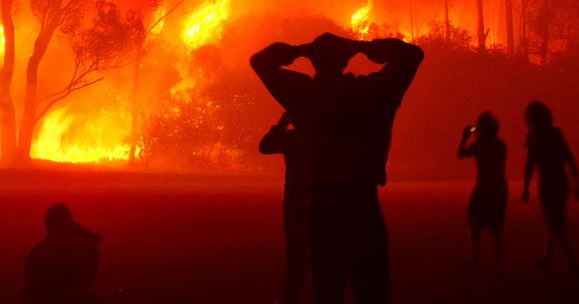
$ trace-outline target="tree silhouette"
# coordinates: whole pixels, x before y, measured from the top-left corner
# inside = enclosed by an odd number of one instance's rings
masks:
[[[27,161],[30,157],[30,151],[34,128],[39,120],[58,102],[64,99],[73,92],[94,84],[102,80],[102,76],[95,76],[96,72],[127,65],[123,62],[124,56],[118,56],[135,44],[140,43],[144,36],[144,30],[141,19],[134,13],[128,12],[126,18],[121,18],[118,8],[113,2],[102,0],[91,1],[81,0],[64,1],[60,0],[31,0],[31,9],[40,24],[40,29],[35,41],[33,52],[29,59],[27,68],[24,107],[19,136],[19,157]],[[69,41],[74,54],[74,69],[67,85],[62,89],[42,98],[38,98],[39,68],[57,28],[60,29]],[[86,23],[85,12],[91,8],[96,10],[96,15],[90,28],[82,27]]]

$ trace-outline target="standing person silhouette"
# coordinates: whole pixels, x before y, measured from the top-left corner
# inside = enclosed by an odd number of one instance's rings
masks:
[[[388,303],[390,291],[388,236],[378,197],[378,186],[386,184],[386,165],[395,114],[424,56],[420,48],[397,39],[381,39],[368,42],[355,41],[324,33],[307,45],[292,46],[284,43],[275,43],[251,57],[251,65],[270,93],[289,113],[296,129],[303,138],[306,163],[306,178],[308,186],[309,214],[309,232],[315,304],[343,304],[346,281],[350,283],[357,303]],[[359,76],[344,72],[349,60],[358,53],[365,54],[370,60],[383,66],[378,72]],[[314,78],[282,67],[292,64],[297,57],[304,57],[310,60],[315,70]]]
[[[51,206],[47,211],[45,217],[46,237],[33,247],[26,258],[25,265],[25,277],[24,288],[20,297],[20,304],[94,304],[95,300],[87,291],[94,281],[98,268],[99,246],[101,238],[88,230],[76,222],[70,209],[64,204],[58,203]]]
[[[536,264],[541,267],[547,266],[551,260],[554,244],[558,243],[562,248],[574,273],[579,273],[577,262],[566,228],[567,224],[565,212],[569,193],[569,183],[566,171],[566,165],[570,167],[574,180],[575,198],[579,200],[579,180],[577,166],[572,153],[560,129],[554,126],[551,112],[543,102],[533,101],[526,107],[525,118],[529,132],[527,136],[526,145],[528,153],[525,169],[524,189],[522,197],[523,203],[528,203],[530,195],[529,188],[535,167],[537,167],[539,174],[539,195],[542,212],[548,228],[548,234],[543,257]]]
[[[271,127],[270,131],[263,137],[259,144],[259,151],[263,154],[283,154],[286,168],[283,204],[283,220],[285,240],[286,266],[286,274],[280,304],[300,304],[301,295],[308,272],[308,254],[307,219],[305,176],[305,160],[300,139],[295,129],[287,129],[291,123],[288,113],[284,113],[277,124]]]
[[[461,159],[474,157],[477,165],[477,176],[476,183],[470,198],[467,215],[470,228],[474,260],[476,267],[480,266],[480,233],[485,228],[489,228],[494,244],[495,264],[498,275],[502,277],[502,270],[503,232],[508,195],[508,186],[505,174],[505,166],[507,154],[506,144],[498,137],[499,129],[499,124],[496,118],[488,112],[483,112],[478,118],[475,127],[468,126],[464,129],[462,139],[458,148],[457,156]],[[472,143],[467,145],[469,137],[476,132],[476,140]]]

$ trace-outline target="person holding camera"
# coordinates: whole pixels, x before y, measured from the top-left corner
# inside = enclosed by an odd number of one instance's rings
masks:
[[[478,172],[475,186],[472,192],[468,207],[467,215],[470,228],[475,268],[480,266],[480,234],[483,229],[488,228],[493,238],[496,271],[498,275],[502,276],[503,233],[508,195],[508,184],[505,175],[505,168],[507,153],[506,144],[498,137],[499,129],[499,124],[496,118],[488,112],[483,112],[478,118],[476,126],[466,126],[457,153],[459,159],[475,157]],[[476,134],[476,138],[472,143],[467,144],[472,134]]]
[[[285,242],[286,270],[280,304],[299,304],[308,272],[308,249],[306,191],[305,182],[305,163],[301,140],[295,129],[290,129],[291,121],[289,114],[285,111],[277,124],[271,127],[268,133],[264,135],[259,144],[259,152],[266,155],[277,154],[283,154],[286,168],[283,203],[283,222]]]

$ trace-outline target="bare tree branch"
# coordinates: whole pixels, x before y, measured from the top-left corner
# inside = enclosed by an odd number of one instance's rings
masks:
[[[36,121],[40,120],[48,111],[55,104],[59,101],[60,101],[67,97],[73,92],[84,88],[92,85],[105,79],[103,78],[105,77],[100,77],[96,79],[95,79],[74,87],[69,87],[64,93],[59,96],[56,97],[49,101],[47,105],[45,107],[35,118]]]
[[[154,28],[171,14],[181,5],[186,1],[184,0],[182,0],[177,3],[168,11],[151,25],[146,31],[146,34],[144,35],[148,35]]]

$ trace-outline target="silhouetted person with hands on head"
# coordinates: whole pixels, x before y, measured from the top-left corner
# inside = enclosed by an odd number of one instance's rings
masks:
[[[263,154],[283,154],[286,167],[283,206],[283,221],[285,238],[286,260],[286,274],[281,299],[281,304],[295,304],[300,303],[303,288],[308,272],[308,261],[307,214],[305,178],[305,162],[302,142],[295,129],[288,129],[291,121],[288,113],[284,113],[277,124],[271,127],[270,131],[260,140],[259,151]]]
[[[420,48],[397,39],[380,39],[368,42],[351,40],[324,33],[307,45],[292,46],[284,43],[275,43],[251,57],[251,65],[271,94],[289,113],[296,130],[303,137],[306,162],[310,222],[309,231],[315,300],[316,304],[343,304],[345,283],[350,281],[357,303],[388,303],[390,291],[388,236],[378,197],[378,185],[386,185],[386,174],[385,169],[395,114],[424,56]],[[358,76],[343,73],[350,59],[358,53],[364,54],[373,62],[384,65],[379,72]],[[315,69],[314,77],[286,69],[297,57],[305,57],[311,61]]]
[[[87,290],[94,281],[98,268],[100,237],[85,228],[76,222],[70,209],[64,204],[58,203],[51,206],[47,211],[45,217],[46,237],[33,247],[26,258],[25,265],[25,276],[24,287],[20,299],[20,304],[83,304],[96,303]]]
[[[476,126],[468,126],[464,129],[462,138],[456,155],[461,159],[474,157],[477,165],[477,179],[469,202],[467,215],[470,228],[475,267],[480,267],[480,250],[481,230],[488,228],[493,238],[496,270],[499,276],[503,275],[502,268],[503,232],[508,195],[508,184],[505,175],[505,166],[507,154],[506,144],[498,137],[499,129],[499,124],[496,118],[488,112],[484,112],[478,117]],[[468,141],[472,134],[476,134],[476,140],[468,145]]]
[[[575,198],[579,200],[579,180],[577,166],[572,153],[560,129],[554,126],[551,112],[543,102],[533,101],[526,107],[525,118],[529,132],[527,136],[526,143],[528,154],[525,169],[524,187],[522,201],[527,204],[530,196],[529,189],[535,167],[539,170],[539,198],[544,219],[548,227],[548,233],[544,255],[538,262],[538,266],[543,267],[548,265],[551,259],[554,245],[559,244],[562,248],[569,262],[572,272],[579,274],[578,264],[567,231],[566,208],[569,192],[569,183],[566,171],[566,166],[570,167],[573,177],[575,193]]]

